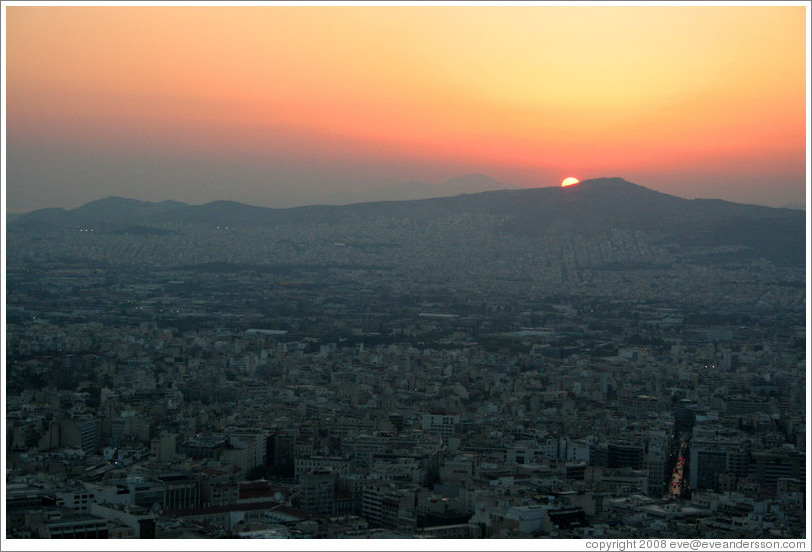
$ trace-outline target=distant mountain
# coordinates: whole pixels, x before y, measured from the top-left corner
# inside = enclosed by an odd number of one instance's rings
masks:
[[[66,210],[62,208],[47,208],[19,215],[13,222],[15,227],[34,223],[62,227],[77,227],[103,223],[111,224],[116,226],[163,220],[170,214],[189,207],[185,204],[173,201],[166,201],[155,203],[119,197],[112,196],[107,198],[93,201],[71,210]]]
[[[805,213],[801,211],[740,204],[720,200],[704,199],[689,200],[654,191],[618,178],[599,178],[584,181],[575,186],[492,191],[418,200],[373,202],[336,206],[325,205],[279,209],[262,208],[229,201],[219,201],[197,206],[171,201],[155,203],[112,197],[92,202],[72,210],[47,209],[26,213],[9,224],[9,232],[42,232],[93,225],[103,232],[147,232],[157,224],[171,222],[239,227],[256,226],[364,223],[365,220],[407,220],[420,225],[446,222],[464,215],[487,215],[500,221],[497,231],[528,237],[563,236],[574,234],[599,239],[614,229],[644,234],[653,247],[673,245],[698,248],[722,248],[725,252],[721,258],[739,259],[766,258],[783,265],[805,266]],[[471,186],[473,181],[488,186],[493,182],[481,175],[447,182],[448,188]]]
[[[85,222],[134,223],[163,217],[189,206],[182,203],[169,200],[158,203],[148,202],[114,196],[87,203],[70,212]]]
[[[332,195],[325,199],[325,204],[336,205],[343,205],[366,202],[397,201],[404,201],[444,197],[506,189],[511,187],[484,174],[469,174],[450,179],[439,185],[430,185],[426,183],[415,181],[406,182],[383,187],[360,191],[342,191]]]

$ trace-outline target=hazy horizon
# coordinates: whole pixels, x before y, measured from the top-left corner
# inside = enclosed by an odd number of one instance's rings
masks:
[[[105,539],[172,539],[174,549],[208,549],[195,540],[229,538],[231,550],[252,539],[304,539],[309,548],[329,550],[332,539],[353,539],[348,548],[373,549],[376,539],[442,539],[444,549],[486,549],[485,539],[511,539],[527,550],[556,549],[562,542],[667,548],[666,540],[798,541],[808,534],[809,230],[812,211],[808,148],[809,3],[722,5],[451,4],[379,5],[228,4],[62,5],[11,0],[1,7],[4,37],[3,156],[3,462],[6,472],[3,548],[60,547],[63,538],[95,539],[106,550]]]
[[[335,196],[371,193],[409,181],[436,186],[464,174],[484,174],[513,189],[556,186],[566,177],[619,176],[654,190],[686,198],[711,198],[776,207],[806,203],[806,39],[804,6],[364,6],[99,6],[75,7],[23,5],[6,7],[6,211],[20,213],[48,207],[72,208],[106,196],[199,203],[226,199],[270,208],[329,203]]]
[[[389,185],[359,190],[351,190],[348,194],[334,193],[307,199],[260,203],[252,202],[250,198],[241,200],[230,197],[213,197],[209,199],[170,197],[142,197],[126,193],[111,193],[82,200],[75,198],[65,204],[50,204],[23,210],[6,209],[6,213],[18,215],[42,209],[59,208],[70,210],[92,202],[112,197],[118,197],[153,203],[159,203],[163,201],[175,201],[191,205],[202,205],[216,201],[233,201],[259,207],[274,208],[291,208],[318,205],[343,205],[382,201],[405,201],[500,190],[514,190],[553,187],[559,187],[560,183],[531,186],[511,186],[510,183],[496,181],[487,175],[473,173],[459,176],[438,184],[433,184],[417,181],[405,181]],[[782,202],[774,198],[770,201],[753,201],[732,199],[707,195],[688,196],[661,190],[655,190],[685,199],[718,199],[735,203],[747,204],[778,208],[792,208],[806,210],[806,201],[803,197],[798,201]],[[463,181],[469,177],[483,177],[494,181],[494,186],[481,186],[470,189],[453,191],[448,189],[448,183],[454,181]],[[607,174],[583,179],[588,180],[613,177]],[[414,192],[414,197],[402,197],[410,191]],[[632,182],[650,189],[654,189],[644,183]]]

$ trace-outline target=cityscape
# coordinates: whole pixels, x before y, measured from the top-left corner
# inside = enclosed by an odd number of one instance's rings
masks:
[[[812,550],[809,470],[810,238],[810,2],[369,2],[68,2],[4,0],[0,8],[3,47],[2,156],[2,375],[0,548],[4,550],[340,550],[440,548],[451,550],[656,550],[757,549]]]
[[[626,229],[603,233],[600,239],[567,232],[523,239],[500,232],[507,219],[432,207],[429,221],[412,205],[402,218],[379,214],[397,204],[361,204],[368,214],[330,225],[299,216],[270,225],[218,223],[234,206],[212,206],[210,223],[167,222],[133,226],[129,212],[147,212],[155,206],[110,197],[94,207],[120,220],[123,227],[85,223],[63,228],[36,221],[38,212],[14,220],[7,235],[7,537],[20,538],[687,538],[803,538],[806,533],[806,392],[805,271],[795,258],[753,259],[744,246],[664,245],[662,237]],[[648,190],[616,178],[579,183],[584,203],[595,194],[630,189],[626,202]],[[803,212],[762,208],[763,213],[802,222]],[[490,209],[516,192],[488,195]],[[537,190],[565,198],[574,187]]]

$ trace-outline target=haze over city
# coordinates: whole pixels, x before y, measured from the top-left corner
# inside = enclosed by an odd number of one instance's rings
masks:
[[[777,206],[805,204],[805,8],[801,5],[779,6],[342,6],[9,6],[6,11],[7,211],[17,213],[48,207],[70,208],[111,195],[151,201],[170,199],[196,204],[225,199],[271,208],[385,197],[378,191],[414,181],[432,187],[468,174],[485,174],[506,188],[552,187],[568,176],[587,178],[619,176],[669,194]]]
[[[521,550],[809,549],[809,295],[809,3],[777,5],[361,5],[39,5],[34,2],[4,2],[2,357],[2,550],[82,548],[97,550],[155,548],[146,539],[173,539],[173,549],[252,549],[248,539],[278,539],[272,549],[412,549],[406,539],[445,539],[436,549],[489,550],[498,538]]]

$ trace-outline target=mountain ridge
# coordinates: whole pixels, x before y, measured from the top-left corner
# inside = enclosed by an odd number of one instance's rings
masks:
[[[167,231],[155,226],[170,224],[198,224],[237,227],[328,224],[361,224],[373,220],[403,220],[422,225],[447,222],[463,216],[483,216],[499,221],[496,228],[502,233],[535,238],[572,234],[599,237],[613,230],[641,232],[663,243],[700,244],[704,247],[734,247],[783,263],[801,263],[805,258],[805,213],[801,211],[736,203],[717,199],[686,199],[656,191],[617,177],[586,179],[576,186],[487,191],[446,197],[399,201],[364,202],[346,205],[317,205],[283,208],[267,208],[226,200],[220,200],[195,206],[175,201],[154,203],[114,196],[93,201],[71,210],[56,208],[38,210],[21,215],[8,224],[9,231],[45,232],[92,226],[109,233],[151,233]]]
[[[436,198],[512,188],[510,186],[491,177],[480,173],[472,173],[448,179],[439,185],[432,185],[419,181],[411,181],[360,191],[341,191],[333,194],[326,198],[327,205],[343,205],[387,201],[404,201]]]
[[[271,213],[289,211],[338,208],[343,209],[365,205],[376,205],[396,203],[418,203],[453,200],[458,198],[475,196],[482,199],[491,199],[497,194],[513,195],[522,204],[527,198],[543,194],[569,194],[577,198],[580,190],[606,191],[607,186],[613,194],[623,193],[627,194],[630,190],[686,202],[707,202],[750,207],[757,210],[798,210],[787,207],[771,207],[733,202],[727,200],[708,198],[686,199],[653,190],[618,177],[602,177],[582,181],[578,185],[566,187],[555,186],[530,188],[487,190],[474,192],[466,192],[447,196],[400,200],[396,199],[385,199],[337,205],[329,204],[315,204],[291,207],[263,207],[232,200],[216,200],[197,205],[171,200],[154,202],[113,195],[93,200],[73,209],[57,207],[44,208],[23,213],[15,213],[15,222],[33,218],[43,221],[50,219],[77,219],[84,223],[120,216],[141,216],[151,218],[162,212],[186,211],[190,209],[200,209],[211,210],[218,206],[228,209],[243,208]]]

